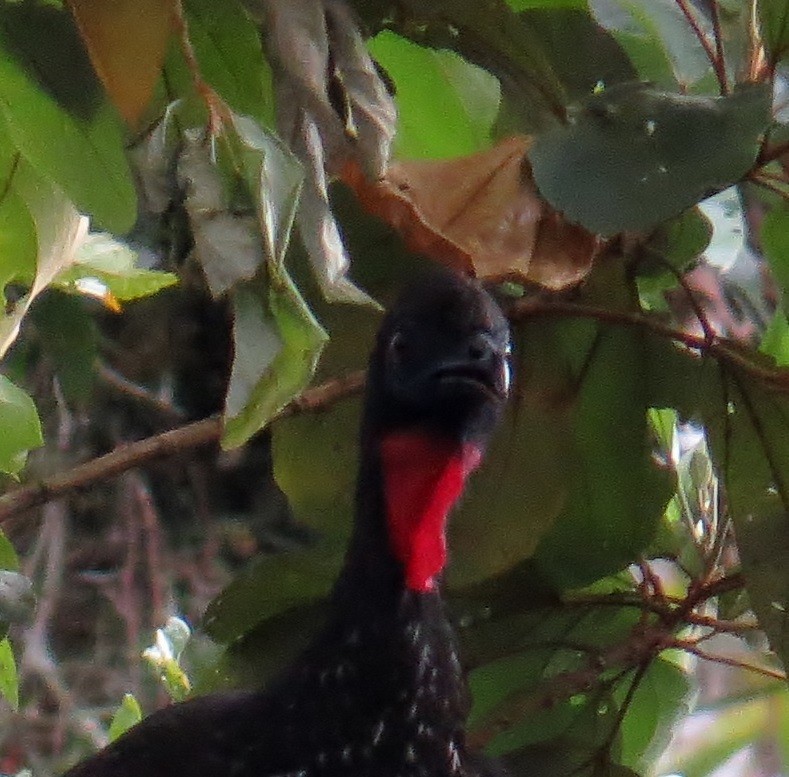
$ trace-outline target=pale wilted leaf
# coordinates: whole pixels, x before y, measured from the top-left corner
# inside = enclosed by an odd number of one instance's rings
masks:
[[[81,216],[61,191],[41,178],[25,162],[20,162],[14,177],[14,188],[24,200],[35,222],[38,241],[38,253],[36,274],[30,289],[5,315],[0,316],[0,358],[4,355],[17,337],[22,320],[34,299],[51,283],[60,272],[75,262],[78,249],[88,234],[88,217]]]
[[[298,216],[298,226],[323,292],[328,299],[370,303],[369,298],[355,287],[347,277],[349,259],[330,209],[326,189],[326,175],[336,173],[348,159],[353,159],[370,175],[379,176],[385,168],[396,124],[394,103],[381,82],[350,12],[345,4],[335,0],[319,3],[308,0],[295,0],[286,4],[270,0],[265,3],[269,49],[273,59],[278,108],[278,130],[305,166],[306,176],[303,201]],[[329,96],[330,88],[342,101],[338,114]]]
[[[252,278],[262,262],[262,246],[254,215],[243,201],[235,208],[230,202],[230,194],[212,151],[212,146],[202,134],[193,131],[186,133],[183,149],[178,162],[178,175],[186,194],[185,205],[193,230],[195,254],[203,270],[211,293],[215,296],[223,294],[238,281]]]
[[[26,619],[31,613],[35,605],[35,597],[31,580],[23,575],[13,571],[5,570],[0,570],[0,620],[13,623]]]
[[[283,273],[270,279],[271,286],[266,290],[256,286],[237,290],[234,296],[235,321],[234,328],[235,353],[225,414],[225,428],[222,442],[225,447],[239,446],[269,421],[273,415],[306,386],[313,373],[327,336],[287,276]],[[278,339],[281,347],[275,347]]]

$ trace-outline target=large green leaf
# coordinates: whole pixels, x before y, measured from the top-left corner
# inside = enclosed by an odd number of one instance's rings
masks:
[[[50,4],[2,3],[0,9],[0,109],[8,122],[9,132],[19,150],[41,174],[57,183],[82,211],[89,213],[106,228],[117,233],[126,233],[132,226],[136,216],[136,195],[124,148],[124,140],[118,118],[101,90],[70,14]]]
[[[582,102],[567,125],[557,126],[541,134],[529,153],[539,190],[556,208],[594,232],[609,235],[623,231],[645,229],[681,212],[707,195],[740,179],[754,163],[761,138],[770,120],[770,94],[765,85],[745,86],[727,98],[697,97],[663,92],[638,83],[610,88]]]
[[[673,480],[669,473],[656,465],[647,446],[646,419],[646,353],[641,334],[622,328],[599,327],[577,379],[579,383],[577,403],[573,413],[573,474],[560,515],[537,549],[536,557],[543,571],[560,586],[579,586],[620,569],[633,561],[652,539],[673,489]]]
[[[762,629],[766,632],[771,646],[785,664],[789,666],[789,576],[785,562],[789,549],[789,396],[763,387],[746,373],[731,370],[721,374],[716,395],[718,411],[707,423],[714,460],[725,485],[750,599]]]
[[[629,704],[621,725],[621,762],[631,768],[646,771],[667,746],[677,719],[688,711],[688,698],[691,688],[688,674],[675,664],[661,658],[653,661],[642,677]],[[625,682],[617,687],[614,695],[620,705],[624,703],[628,688]]]

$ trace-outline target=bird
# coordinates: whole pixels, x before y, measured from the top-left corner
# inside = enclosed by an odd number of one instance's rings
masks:
[[[216,692],[171,705],[150,715],[105,748],[67,771],[65,777],[486,777],[502,772],[466,745],[465,727],[471,700],[441,589],[442,574],[447,560],[446,527],[449,513],[461,496],[468,476],[477,468],[508,396],[510,381],[508,322],[496,302],[477,280],[442,269],[406,289],[381,323],[370,358],[360,433],[360,454],[352,532],[344,563],[329,599],[327,621],[296,661],[264,689]]]

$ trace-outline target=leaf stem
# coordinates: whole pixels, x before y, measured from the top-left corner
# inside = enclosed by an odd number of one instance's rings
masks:
[[[712,67],[719,85],[720,95],[726,95],[730,93],[723,57],[722,40],[719,44],[720,30],[714,32],[716,39],[716,48],[714,49],[701,27],[697,19],[686,0],[674,0],[683,14],[703,49]],[[716,0],[711,0],[711,10],[713,14],[713,29],[715,26],[715,18],[717,10],[717,4]]]

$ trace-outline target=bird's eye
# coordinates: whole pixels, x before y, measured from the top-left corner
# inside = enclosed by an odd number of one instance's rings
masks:
[[[405,353],[407,349],[406,341],[402,333],[398,331],[392,337],[389,344],[389,350],[391,354],[397,357],[402,357]]]

